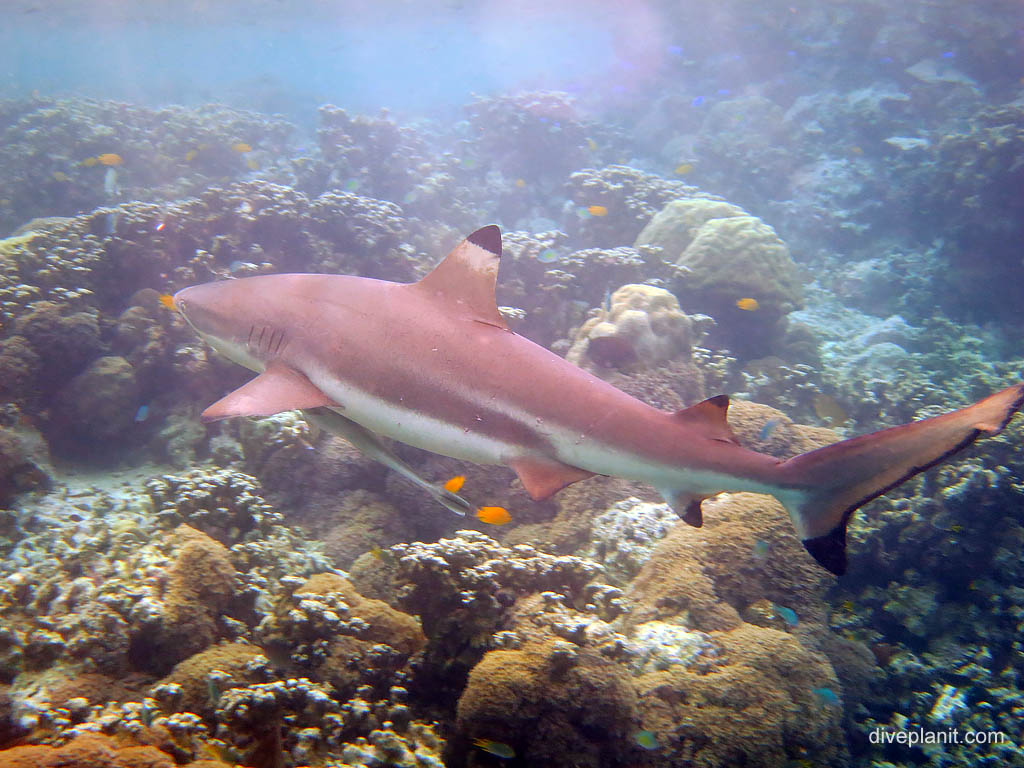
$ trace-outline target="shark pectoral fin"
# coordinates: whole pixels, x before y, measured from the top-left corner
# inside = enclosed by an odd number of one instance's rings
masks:
[[[717,395],[688,408],[673,413],[673,419],[690,429],[697,431],[707,438],[731,443],[739,445],[738,441],[728,424],[727,419],[729,400],[728,395]]]
[[[208,407],[201,415],[201,420],[205,423],[233,417],[246,416],[264,417],[284,411],[336,405],[330,398],[315,386],[301,373],[283,364],[271,362],[264,372]]]
[[[836,575],[842,575],[846,568],[846,526],[854,511],[870,501],[965,448],[981,437],[998,434],[1024,404],[1024,384],[1018,384],[954,412],[842,441],[795,457],[779,465],[780,483],[775,495],[785,505],[808,552],[823,566]]]
[[[703,523],[701,504],[708,497],[695,495],[682,491],[675,491],[664,489],[658,489],[665,500],[681,519],[689,525],[697,528],[702,527]]]
[[[508,331],[507,323],[496,306],[496,282],[501,252],[501,233],[497,225],[488,225],[475,231],[453,249],[445,259],[431,272],[419,281],[406,288],[423,292],[444,302],[450,311],[458,311],[478,321]]]
[[[529,495],[536,501],[544,500],[563,488],[575,482],[591,477],[595,473],[565,464],[553,459],[532,457],[522,457],[510,461],[509,465],[515,472]]]

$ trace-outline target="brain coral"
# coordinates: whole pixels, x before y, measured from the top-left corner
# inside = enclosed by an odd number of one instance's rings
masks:
[[[740,350],[770,341],[783,330],[778,321],[791,311],[802,307],[801,285],[796,267],[786,246],[769,225],[732,204],[704,199],[673,200],[654,216],[637,238],[635,247],[656,246],[662,248],[662,257],[687,271],[675,284],[675,292],[690,308],[710,314],[724,327],[731,348]],[[758,312],[745,312],[735,304],[741,297],[757,300]],[[743,339],[751,336],[751,340],[744,344]]]
[[[590,319],[579,329],[574,343],[567,355],[568,361],[584,367],[623,368],[651,368],[665,362],[680,359],[689,359],[695,335],[692,320],[680,308],[676,297],[663,288],[640,284],[631,284],[620,287],[610,296],[610,307]]]

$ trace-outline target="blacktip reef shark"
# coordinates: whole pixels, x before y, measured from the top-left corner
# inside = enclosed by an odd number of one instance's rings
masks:
[[[986,435],[998,434],[1024,402],[1024,382],[954,412],[846,440],[784,460],[741,447],[727,424],[728,397],[721,394],[673,414],[655,409],[510,330],[496,305],[495,292],[501,248],[500,229],[492,224],[473,232],[421,281],[403,284],[352,276],[308,274],[264,275],[183,288],[172,300],[185,319],[213,348],[259,375],[203,411],[204,422],[240,416],[261,417],[298,408],[435,495],[443,504],[462,514],[470,508],[466,501],[422,479],[392,455],[381,435],[460,460],[511,466],[532,498],[540,500],[577,481],[596,475],[617,476],[654,485],[688,524],[702,525],[701,501],[722,491],[768,493],[784,504],[807,551],[834,575],[846,572],[846,523],[856,509]]]

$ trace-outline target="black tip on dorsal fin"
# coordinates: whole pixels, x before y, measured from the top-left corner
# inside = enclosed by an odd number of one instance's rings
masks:
[[[502,248],[500,227],[493,224],[482,227],[469,235],[466,240],[475,245],[486,250],[495,255],[500,257]]]
[[[489,225],[475,231],[458,244],[432,271],[416,283],[409,285],[410,289],[428,293],[431,297],[444,303],[449,311],[470,316],[474,320],[506,330],[507,324],[498,309],[495,297],[495,286],[499,267],[501,247],[501,233],[497,225]]]
[[[844,516],[843,520],[827,534],[816,538],[806,539],[802,542],[806,549],[817,562],[830,572],[837,576],[845,574],[847,567],[846,544],[846,529],[848,516]]]

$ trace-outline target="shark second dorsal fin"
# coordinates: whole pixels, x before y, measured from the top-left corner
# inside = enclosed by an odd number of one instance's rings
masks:
[[[497,308],[495,290],[501,251],[501,233],[497,225],[489,225],[475,231],[453,249],[435,269],[411,287],[417,290],[426,292],[445,303],[454,310],[460,310],[475,320],[507,330],[507,324]]]
[[[688,408],[676,412],[672,416],[677,422],[697,431],[710,439],[739,444],[727,421],[729,399],[728,395],[717,395]]]

